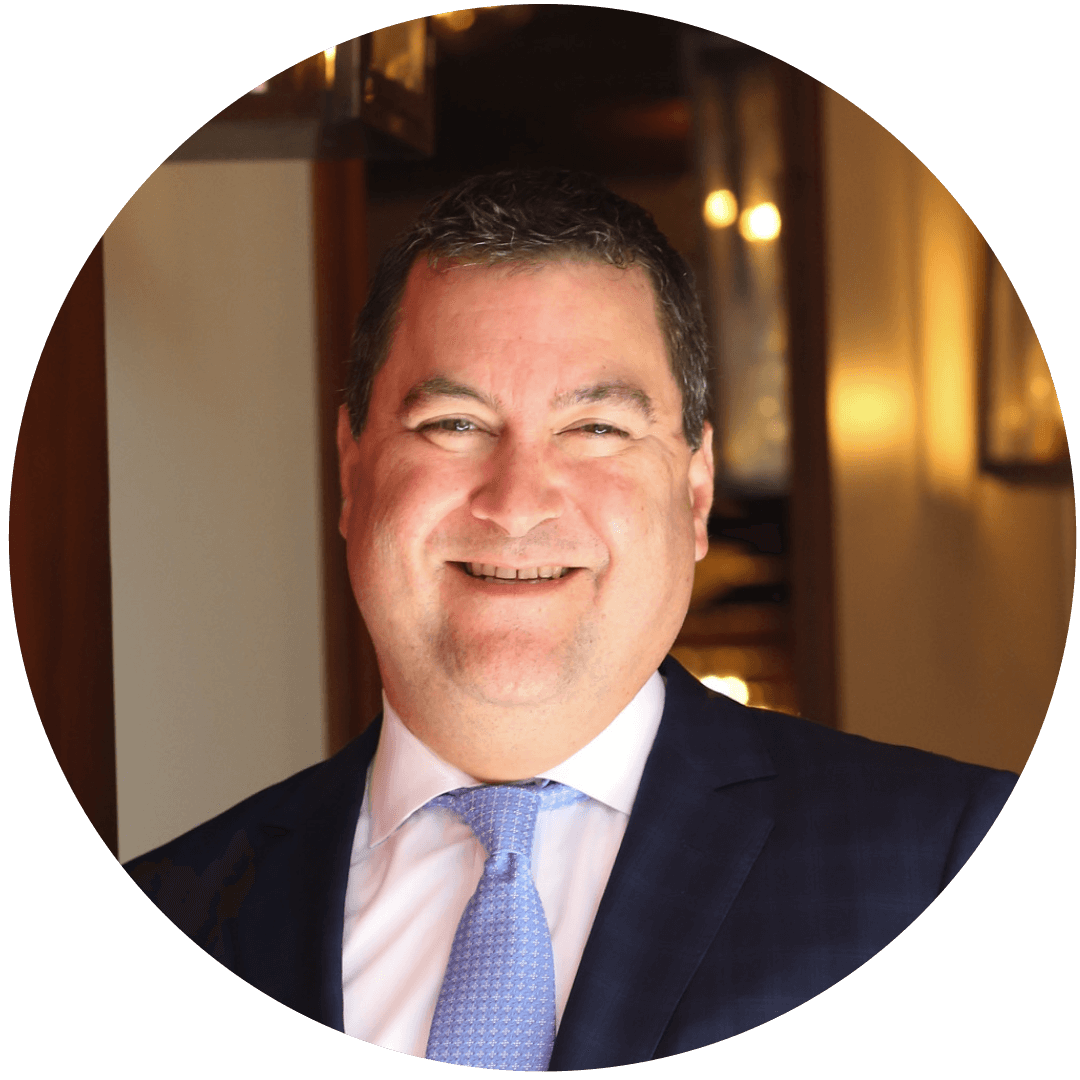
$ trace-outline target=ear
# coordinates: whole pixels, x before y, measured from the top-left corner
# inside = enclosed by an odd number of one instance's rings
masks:
[[[708,551],[708,538],[707,525],[714,494],[713,428],[707,421],[703,427],[701,446],[691,457],[688,473],[688,485],[691,508],[694,520],[695,540],[695,560],[700,561]]]
[[[343,537],[347,539],[349,518],[351,509],[351,500],[354,495],[359,478],[360,454],[357,440],[353,436],[347,406],[341,405],[338,412],[337,441],[339,460],[339,471],[342,499],[342,507],[339,519],[339,531]]]

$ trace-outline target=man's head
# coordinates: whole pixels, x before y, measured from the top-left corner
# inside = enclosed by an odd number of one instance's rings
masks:
[[[682,394],[684,435],[693,449],[700,447],[703,425],[707,419],[709,354],[706,330],[691,271],[644,209],[608,191],[594,176],[563,169],[515,170],[474,177],[429,202],[412,227],[400,236],[381,259],[356,328],[346,386],[346,401],[354,436],[360,433],[366,420],[373,380],[388,355],[406,281],[415,262],[422,257],[432,264],[455,262],[491,266],[530,263],[562,258],[585,258],[622,268],[637,266],[645,271],[655,293],[657,312],[673,374]]]
[[[671,646],[686,613],[696,560],[707,548],[706,523],[712,492],[711,431],[697,410],[688,439],[686,397],[670,363],[670,331],[659,315],[654,272],[635,258],[596,255],[585,243],[591,234],[574,214],[580,244],[496,259],[464,247],[438,252],[417,244],[393,304],[372,300],[395,312],[371,385],[342,410],[339,427],[344,503],[341,522],[354,591],[376,648],[387,696],[413,732],[440,754],[480,779],[520,779],[564,759],[594,737],[634,695]],[[488,182],[508,201],[501,213],[489,199],[487,217],[511,220],[524,232],[531,205],[541,204],[547,222],[565,184],[580,202],[582,185],[526,174],[518,203],[510,174]],[[635,213],[644,232],[644,213],[591,187],[615,220]],[[436,220],[457,197],[453,192],[426,214]],[[368,310],[366,318],[369,342],[378,340],[378,322]]]

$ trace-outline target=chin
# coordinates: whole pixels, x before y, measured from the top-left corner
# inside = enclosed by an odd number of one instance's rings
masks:
[[[504,707],[542,705],[560,698],[577,683],[591,651],[579,640],[556,645],[529,635],[504,634],[480,640],[444,639],[441,651],[446,668],[455,682],[469,695],[488,704]]]

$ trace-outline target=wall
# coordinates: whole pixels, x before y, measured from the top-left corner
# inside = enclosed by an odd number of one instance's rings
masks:
[[[1012,486],[976,471],[976,307],[983,243],[969,219],[927,169],[883,129],[840,96],[826,92],[825,112],[830,319],[829,418],[835,497],[841,710],[843,728],[884,741],[911,744],[971,761],[1018,770],[1023,765],[1048,706],[1064,646],[1072,584],[1075,534],[1072,490]]]
[[[315,429],[315,359],[309,167],[304,163],[171,163],[157,170],[119,215],[105,236],[106,316],[114,647],[120,857],[130,858],[324,756],[324,736]]]

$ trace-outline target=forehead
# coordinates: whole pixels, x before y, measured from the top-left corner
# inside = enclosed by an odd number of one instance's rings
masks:
[[[674,385],[651,280],[646,271],[637,265],[624,269],[584,258],[493,266],[452,264],[433,266],[421,258],[411,269],[402,297],[394,337],[383,373],[389,382],[399,384],[431,375],[473,375],[499,381],[556,381],[599,375],[627,377]]]

